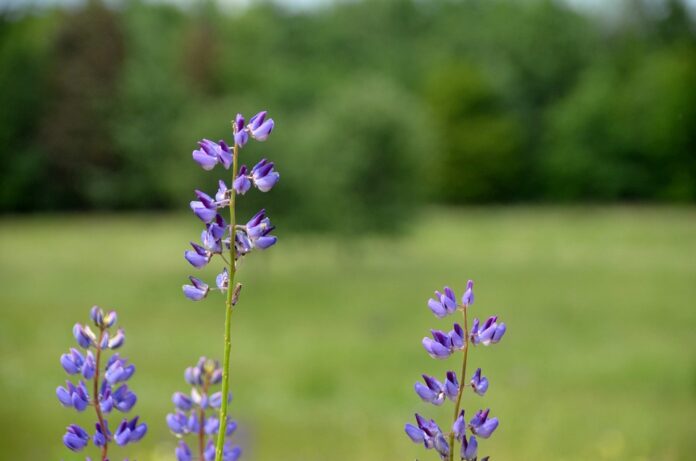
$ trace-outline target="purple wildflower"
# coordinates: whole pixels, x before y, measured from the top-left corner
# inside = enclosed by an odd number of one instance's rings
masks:
[[[222,404],[222,392],[211,392],[211,387],[219,383],[219,377],[222,371],[219,362],[201,357],[196,365],[186,369],[184,374],[186,382],[192,387],[189,393],[177,392],[171,398],[176,408],[174,412],[167,415],[166,420],[169,429],[178,437],[182,438],[190,434],[198,442],[197,453],[203,455],[203,459],[213,459],[215,452],[214,440],[220,426],[218,417],[213,413]],[[234,432],[237,426],[235,422],[228,419],[225,431],[226,443],[223,452],[223,459],[237,459],[241,453],[241,448],[234,446],[229,438]],[[181,440],[175,451],[177,459],[198,459],[185,441]],[[228,396],[228,403],[232,397]]]
[[[435,299],[431,298],[428,302],[428,305],[431,310],[437,317],[442,318],[455,312],[457,308],[457,303],[455,293],[448,287],[444,287],[443,293],[435,290]]]
[[[415,384],[414,389],[421,399],[435,405],[442,405],[446,399],[455,402],[454,420],[449,433],[443,433],[435,421],[426,419],[416,414],[416,425],[406,423],[405,432],[412,441],[423,444],[426,449],[435,449],[443,460],[453,460],[458,449],[461,461],[476,461],[478,454],[478,437],[486,439],[494,432],[499,423],[498,418],[489,418],[489,410],[479,410],[467,424],[464,409],[460,408],[463,391],[470,386],[476,394],[483,396],[488,389],[489,383],[487,378],[483,376],[479,367],[473,375],[468,385],[459,382],[456,374],[451,370],[446,373],[445,381],[441,382],[431,376],[423,375],[423,381]],[[497,323],[497,316],[492,316],[482,326],[478,319],[474,319],[468,330],[467,308],[474,303],[473,281],[469,280],[459,306],[453,290],[445,286],[443,292],[435,291],[435,297],[428,300],[428,307],[439,319],[461,310],[464,319],[463,326],[456,322],[449,332],[433,329],[430,337],[424,337],[422,341],[423,346],[430,356],[436,359],[445,359],[458,351],[463,352],[462,363],[463,369],[460,378],[465,381],[467,359],[470,346],[480,344],[487,345],[498,342],[507,330],[504,323]],[[487,461],[489,457],[483,457],[480,461]],[[454,446],[456,441],[460,447]]]
[[[125,383],[114,390],[112,386],[129,380],[135,372],[135,367],[116,353],[109,357],[106,363],[101,362],[109,349],[113,350],[122,346],[125,340],[125,332],[120,328],[111,335],[109,329],[115,325],[118,316],[113,310],[106,314],[100,307],[94,306],[90,312],[90,318],[98,329],[96,334],[87,326],[76,324],[73,329],[73,335],[80,346],[88,350],[84,354],[72,347],[68,353],[61,355],[60,362],[64,370],[70,375],[81,375],[84,379],[75,384],[70,381],[56,389],[57,398],[62,405],[82,412],[92,405],[96,414],[95,432],[91,438],[95,446],[100,448],[102,459],[106,459],[109,443],[114,442],[121,445],[140,440],[147,431],[147,426],[142,423],[138,424],[138,416],[129,421],[124,421],[113,435],[109,430],[106,416],[114,409],[123,412],[129,412],[137,402],[137,397]],[[90,434],[83,428],[74,424],[69,426],[63,438],[64,446],[73,451],[81,451],[89,444]],[[87,388],[99,390],[92,396]],[[91,382],[88,386],[84,380]]]

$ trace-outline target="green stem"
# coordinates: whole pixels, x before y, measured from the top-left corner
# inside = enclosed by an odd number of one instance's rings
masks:
[[[231,320],[233,308],[232,301],[233,301],[234,281],[236,273],[235,260],[235,229],[236,225],[235,206],[236,193],[232,188],[230,197],[230,246],[228,267],[229,279],[228,283],[226,301],[224,349],[223,358],[222,395],[222,401],[219,416],[219,426],[215,454],[215,461],[221,461],[222,459],[226,428],[228,404],[229,386],[229,366],[231,346]],[[233,150],[232,181],[231,188],[233,185],[237,174],[238,158],[238,145],[235,143]]]
[[[109,439],[106,431],[106,427],[100,405],[99,394],[100,387],[99,382],[100,378],[101,354],[102,350],[101,345],[104,335],[105,330],[103,326],[100,328],[100,332],[96,346],[95,371],[93,379],[93,403],[100,426],[104,434],[105,440],[104,444],[101,449],[101,457],[102,461],[107,460],[108,445]]]
[[[460,382],[454,413],[452,426],[456,421],[460,411],[461,401],[465,385],[467,362],[469,343],[469,337],[467,319],[467,314],[468,306],[465,305],[463,310],[464,324],[464,345],[462,369],[460,377]],[[453,430],[449,437],[450,454],[449,459],[450,461],[454,461],[454,441],[455,435]]]

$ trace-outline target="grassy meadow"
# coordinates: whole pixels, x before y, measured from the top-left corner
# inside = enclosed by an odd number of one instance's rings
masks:
[[[430,327],[450,328],[452,319],[438,321],[425,306],[433,290],[448,284],[460,295],[468,277],[476,280],[474,316],[499,315],[509,328],[501,344],[472,350],[470,371],[480,365],[492,383],[485,398],[466,394],[463,403],[468,412],[489,406],[502,422],[497,432],[478,446],[495,461],[692,460],[696,444],[696,208],[475,208],[424,212],[419,225],[402,237],[360,237],[341,239],[283,233],[283,222],[278,222],[279,245],[245,260],[240,276],[245,288],[233,319],[232,412],[241,425],[237,439],[245,448],[245,461],[349,461],[436,460],[437,455],[409,442],[402,429],[417,411],[449,422],[451,407],[435,408],[420,401],[411,388],[422,372],[442,377],[447,369],[459,369],[459,360],[433,361],[419,343]],[[57,358],[74,343],[70,329],[76,321],[85,322],[92,304],[116,309],[128,336],[123,351],[139,368],[130,384],[140,399],[135,409],[151,427],[145,441],[131,449],[114,449],[111,459],[172,460],[175,441],[163,422],[174,390],[184,390],[183,370],[201,355],[219,357],[222,351],[223,297],[214,293],[203,303],[186,301],[180,288],[192,270],[181,256],[189,240],[196,239],[200,226],[192,216],[143,214],[12,217],[0,218],[0,443],[3,460],[84,459],[62,447],[61,437],[68,422],[93,423],[92,413],[78,414],[59,405],[53,390],[66,379]]]

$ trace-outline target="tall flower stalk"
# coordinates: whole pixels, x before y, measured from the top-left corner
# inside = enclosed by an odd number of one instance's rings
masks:
[[[201,235],[201,244],[191,242],[192,250],[185,251],[185,258],[196,268],[203,268],[217,255],[223,262],[223,269],[216,278],[216,288],[225,294],[225,324],[222,375],[222,395],[229,395],[229,364],[231,348],[231,321],[233,309],[237,302],[241,287],[235,280],[240,259],[254,250],[268,248],[276,243],[276,238],[270,234],[274,228],[265,214],[265,210],[261,210],[243,225],[237,224],[236,208],[236,195],[243,195],[253,186],[263,192],[270,191],[279,179],[279,175],[274,169],[274,164],[264,159],[249,170],[246,165],[238,166],[240,150],[246,145],[250,138],[259,141],[265,141],[273,129],[274,121],[266,116],[266,110],[255,115],[246,124],[243,115],[238,114],[233,122],[233,146],[231,150],[223,140],[216,143],[207,139],[199,141],[199,148],[193,151],[193,159],[205,170],[212,170],[218,163],[225,169],[231,169],[230,187],[222,179],[214,197],[196,189],[197,200],[190,202],[192,211],[206,226]],[[225,441],[225,431],[223,426],[227,420],[228,404],[227,399],[223,399],[220,406],[218,439],[215,445],[215,461],[222,461]],[[190,277],[191,284],[182,286],[184,293],[189,299],[197,301],[206,297],[213,288],[198,278]],[[229,224],[219,211],[229,207]]]
[[[99,460],[108,461],[108,450],[112,441],[121,446],[136,442],[144,437],[147,431],[147,425],[139,422],[137,416],[129,420],[124,417],[113,434],[109,429],[107,417],[114,409],[125,414],[132,409],[138,399],[125,382],[131,378],[136,368],[116,352],[103,364],[104,354],[111,350],[119,349],[123,345],[125,338],[124,330],[119,328],[115,333],[111,329],[117,321],[117,314],[113,311],[106,313],[96,305],[90,312],[90,317],[97,329],[97,333],[88,326],[78,323],[73,326],[73,334],[79,346],[86,351],[85,354],[74,348],[61,356],[60,361],[63,368],[70,375],[82,378],[77,385],[68,380],[65,387],[61,386],[57,388],[56,393],[61,404],[81,412],[92,406],[96,417],[95,430],[91,439],[100,452]],[[68,449],[79,452],[89,445],[90,437],[86,430],[75,424],[70,424],[62,440]],[[91,382],[91,386],[86,385],[85,381]]]
[[[450,431],[444,433],[434,420],[428,420],[416,413],[416,425],[406,424],[405,429],[408,436],[416,443],[423,443],[426,449],[434,449],[443,460],[453,461],[457,459],[468,461],[476,461],[478,452],[478,438],[487,439],[499,425],[498,418],[489,417],[490,409],[480,410],[467,422],[464,411],[461,407],[462,397],[467,387],[480,397],[486,393],[489,383],[487,378],[483,376],[479,367],[466,385],[465,381],[467,374],[467,365],[470,347],[480,345],[487,346],[498,342],[506,332],[506,324],[497,322],[497,316],[489,317],[482,325],[478,319],[474,319],[470,330],[468,324],[468,310],[474,302],[473,282],[469,279],[466,290],[459,304],[453,290],[446,286],[442,292],[436,291],[435,296],[428,301],[429,308],[439,319],[458,312],[462,312],[464,327],[455,322],[451,331],[431,330],[431,337],[423,337],[422,344],[429,355],[436,359],[445,359],[457,352],[462,352],[462,364],[459,379],[454,371],[447,371],[444,383],[424,373],[422,382],[417,382],[414,387],[416,392],[423,401],[440,406],[447,399],[454,402],[453,416]],[[459,451],[455,451],[455,440],[459,445]],[[480,461],[487,461],[490,457],[485,457]]]

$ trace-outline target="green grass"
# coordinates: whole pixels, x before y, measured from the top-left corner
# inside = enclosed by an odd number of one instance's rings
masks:
[[[419,342],[431,326],[449,327],[431,315],[425,304],[432,291],[448,283],[460,293],[468,277],[476,280],[475,316],[498,313],[508,325],[508,334],[499,345],[473,350],[471,366],[482,366],[492,383],[485,399],[466,394],[463,405],[470,411],[487,405],[502,421],[499,430],[479,447],[494,460],[690,460],[696,450],[696,304],[696,209],[539,208],[431,211],[417,228],[403,238],[369,238],[346,241],[283,234],[276,248],[245,261],[241,278],[245,286],[233,323],[233,413],[239,421],[247,460],[319,461],[436,460],[436,456],[411,443],[402,432],[415,410],[448,421],[451,409],[429,407],[417,399],[411,388],[422,372],[440,375],[459,366],[455,359],[437,362],[428,358]],[[131,384],[141,398],[136,408],[152,428],[145,442],[134,450],[115,450],[112,459],[173,460],[174,441],[163,424],[173,391],[184,388],[181,372],[201,355],[218,356],[222,350],[223,298],[218,294],[201,303],[188,303],[179,290],[190,270],[181,256],[187,241],[197,236],[198,226],[190,216],[137,215],[6,218],[0,221],[0,306],[0,443],[4,460],[84,459],[65,450],[59,439],[69,421],[91,422],[93,416],[60,408],[53,391],[64,379],[57,357],[72,344],[72,323],[85,320],[92,304],[116,308],[128,334],[124,351],[139,368]]]

